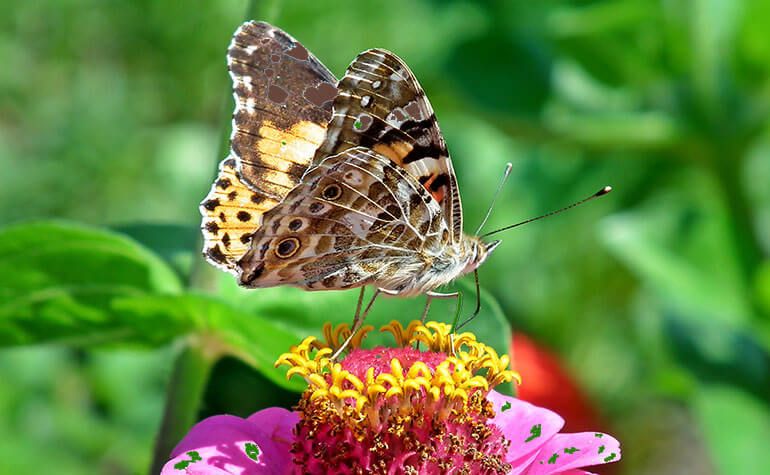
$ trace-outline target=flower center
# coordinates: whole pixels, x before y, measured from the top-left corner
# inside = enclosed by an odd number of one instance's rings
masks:
[[[449,325],[433,322],[424,325],[414,321],[406,329],[396,321],[383,328],[395,337],[397,348],[358,349],[369,327],[354,339],[354,348],[342,362],[334,362],[329,357],[349,333],[346,325],[337,328],[325,327],[326,345],[311,337],[280,358],[277,363],[290,365],[287,375],[301,374],[309,384],[297,408],[302,418],[295,430],[297,437],[293,452],[298,472],[337,473],[358,466],[363,472],[384,473],[442,473],[452,469],[460,473],[507,473],[511,467],[504,461],[508,443],[496,426],[486,422],[495,415],[485,396],[493,386],[519,377],[508,368],[508,356],[498,357],[494,350],[479,342],[469,333],[451,336]],[[411,346],[418,342],[427,349],[423,352]]]

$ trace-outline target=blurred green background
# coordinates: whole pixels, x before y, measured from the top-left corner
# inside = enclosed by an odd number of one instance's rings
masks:
[[[488,230],[562,206],[611,183],[616,190],[605,198],[552,219],[512,231],[481,270],[482,284],[492,296],[476,328],[499,334],[501,316],[559,356],[624,446],[617,474],[769,474],[765,453],[770,437],[770,4],[762,0],[444,1],[428,0],[244,2],[232,0],[215,2],[44,0],[0,3],[0,297],[0,473],[118,474],[147,472],[175,357],[197,340],[214,334],[229,349],[211,370],[199,416],[226,412],[244,415],[271,404],[289,405],[296,397],[270,364],[279,353],[319,326],[351,301],[348,295],[274,291],[240,293],[225,275],[208,271],[197,250],[198,203],[207,192],[227,134],[232,103],[224,56],[232,32],[246,17],[270,21],[299,39],[339,77],[356,53],[375,46],[393,50],[413,68],[434,106],[457,169],[469,233],[480,221],[506,161],[514,168]],[[423,301],[409,300],[383,308],[404,308],[418,315]]]

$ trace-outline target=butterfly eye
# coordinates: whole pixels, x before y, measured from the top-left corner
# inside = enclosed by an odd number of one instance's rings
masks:
[[[289,237],[291,238],[286,238],[280,241],[275,251],[276,255],[281,258],[288,258],[294,255],[298,251],[300,247],[300,243],[298,239],[294,237]]]
[[[330,184],[323,189],[322,194],[325,199],[332,201],[338,199],[342,195],[342,191],[339,185],[335,184]]]

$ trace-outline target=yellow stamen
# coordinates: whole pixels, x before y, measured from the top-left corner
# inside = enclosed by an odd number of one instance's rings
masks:
[[[380,330],[392,334],[398,346],[409,347],[420,341],[428,348],[424,351],[449,355],[432,370],[425,362],[417,361],[405,369],[398,358],[390,360],[390,372],[383,372],[375,376],[375,368],[368,368],[363,379],[343,369],[342,365],[329,358],[350,335],[350,328],[345,324],[336,327],[326,324],[323,329],[325,343],[310,336],[277,360],[276,365],[288,365],[287,378],[297,374],[305,378],[309,385],[310,401],[327,400],[335,410],[348,411],[355,410],[357,421],[375,423],[379,415],[374,408],[378,401],[395,399],[393,403],[405,417],[410,417],[409,398],[422,392],[434,403],[444,398],[451,403],[452,411],[459,410],[471,403],[471,394],[477,391],[485,392],[500,384],[519,379],[519,375],[508,368],[510,360],[507,355],[499,356],[494,349],[477,341],[473,333],[451,334],[451,326],[443,323],[413,321],[405,329],[399,322],[393,321]],[[366,334],[374,328],[366,326],[351,340],[351,348],[359,348]],[[447,411],[449,406],[439,410]]]

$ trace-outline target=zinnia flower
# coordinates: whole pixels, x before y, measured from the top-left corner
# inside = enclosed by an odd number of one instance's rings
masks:
[[[607,434],[595,432],[559,434],[564,422],[558,414],[492,390],[496,386],[519,378],[508,366],[508,357],[479,342],[471,332],[452,336],[449,325],[432,321],[424,325],[417,320],[405,328],[395,321],[383,328],[395,337],[396,348],[360,349],[360,343],[372,326],[361,330],[352,341],[352,350],[338,363],[329,358],[349,334],[347,325],[324,327],[325,345],[311,336],[279,358],[277,365],[288,365],[287,377],[299,374],[309,383],[294,412],[279,408],[264,409],[245,419],[227,415],[209,417],[196,425],[171,453],[173,458],[163,467],[162,474],[280,474],[285,473],[336,474],[376,473],[389,474],[587,474],[578,468],[620,460],[619,442]]]

